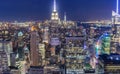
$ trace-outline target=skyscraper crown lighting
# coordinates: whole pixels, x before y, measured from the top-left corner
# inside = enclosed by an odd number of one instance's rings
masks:
[[[53,11],[51,15],[51,20],[54,21],[58,21],[59,19],[59,17],[56,6],[56,0],[54,0],[54,4]]]

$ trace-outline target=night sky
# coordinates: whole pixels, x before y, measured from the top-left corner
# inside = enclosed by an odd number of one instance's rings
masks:
[[[70,20],[74,20],[78,21],[78,20],[82,21],[93,20],[110,19],[111,18],[111,14],[112,10],[115,10],[116,6],[116,0],[57,0],[57,7],[59,14],[62,20],[63,18],[63,16],[66,11],[67,17],[67,19]],[[53,0],[0,0],[0,20],[5,21],[13,21],[17,20],[22,21],[41,20],[45,20],[50,19],[51,14],[53,7]]]

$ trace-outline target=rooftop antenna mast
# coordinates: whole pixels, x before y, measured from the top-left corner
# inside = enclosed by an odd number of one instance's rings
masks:
[[[56,12],[56,0],[54,0],[54,12]]]

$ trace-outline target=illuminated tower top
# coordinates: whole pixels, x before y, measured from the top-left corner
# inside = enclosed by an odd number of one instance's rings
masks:
[[[52,11],[56,12],[56,0],[54,0],[54,10]]]
[[[51,16],[51,20],[54,21],[59,21],[59,16],[57,10],[56,4],[56,0],[54,0],[54,4],[53,11]]]
[[[117,0],[116,11],[117,14],[119,14],[119,0]]]

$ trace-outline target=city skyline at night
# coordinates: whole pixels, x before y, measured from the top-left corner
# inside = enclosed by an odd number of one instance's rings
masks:
[[[11,0],[13,1],[7,0],[0,0],[0,74],[120,74],[120,13],[119,4],[120,0],[64,0]]]
[[[109,0],[111,1],[105,0],[91,0],[93,1],[85,0],[74,1],[72,0],[56,0],[58,12],[61,19],[63,19],[64,13],[66,13],[68,20],[84,21],[93,20],[100,20],[105,19],[110,20],[111,18],[111,16],[112,10],[116,10],[116,1],[114,0]],[[50,19],[53,8],[53,0],[28,0],[24,1],[24,0],[17,1],[13,0],[14,1],[5,0],[7,1],[1,0],[0,3],[0,21],[14,21],[16,20],[21,21],[25,20],[27,21],[36,20],[34,21],[41,20],[48,20]]]

